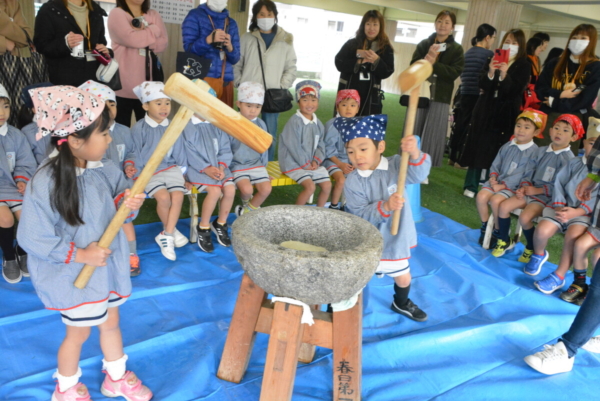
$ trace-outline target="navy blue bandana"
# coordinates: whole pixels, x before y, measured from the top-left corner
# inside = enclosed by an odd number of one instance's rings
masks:
[[[353,139],[360,138],[366,138],[378,141],[384,140],[387,123],[387,115],[380,114],[378,115],[372,115],[361,117],[345,118],[339,117],[334,120],[334,125],[341,135],[344,142],[346,143]]]

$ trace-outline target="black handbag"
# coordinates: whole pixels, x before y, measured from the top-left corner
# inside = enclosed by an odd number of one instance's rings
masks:
[[[148,47],[146,47],[146,81],[164,82],[164,72],[161,64],[156,54]]]
[[[263,112],[272,113],[279,113],[287,111],[293,107],[292,105],[293,97],[289,90],[281,88],[277,89],[266,89],[266,83],[260,45],[258,38],[257,39],[257,43],[263,81],[265,88],[265,95],[262,110]]]

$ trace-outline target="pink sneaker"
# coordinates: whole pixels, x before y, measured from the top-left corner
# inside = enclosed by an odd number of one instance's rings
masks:
[[[53,401],[92,401],[89,394],[87,387],[83,383],[79,382],[74,386],[63,392],[60,393],[58,383],[54,392],[51,399]]]
[[[122,396],[128,401],[147,401],[151,399],[153,395],[151,391],[146,386],[142,385],[142,381],[138,379],[134,372],[127,371],[121,380],[113,381],[107,371],[102,371],[107,374],[101,388],[101,392],[104,396],[112,398]]]

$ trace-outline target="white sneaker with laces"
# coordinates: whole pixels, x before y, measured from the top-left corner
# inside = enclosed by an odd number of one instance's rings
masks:
[[[596,336],[598,337],[592,337],[588,342],[584,344],[581,348],[587,351],[594,353],[600,353],[600,336]]]
[[[544,345],[544,350],[524,358],[524,361],[531,367],[539,372],[547,375],[551,375],[561,373],[568,372],[572,370],[574,362],[574,357],[569,358],[564,343],[560,341],[553,345]]]
[[[181,247],[185,246],[189,241],[187,237],[186,237],[180,232],[176,229],[175,229],[173,234],[174,240],[174,246],[178,248]]]
[[[174,249],[174,236],[168,236],[161,232],[155,238],[155,240],[159,246],[164,257],[170,260],[175,261],[176,259],[176,255]]]

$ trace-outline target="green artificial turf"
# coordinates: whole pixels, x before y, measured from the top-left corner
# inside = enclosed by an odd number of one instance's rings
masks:
[[[466,171],[446,165],[448,159],[444,159],[442,167],[432,168],[428,185],[421,185],[421,197],[422,205],[430,210],[441,214],[471,228],[479,228],[481,224],[475,205],[475,201],[462,195],[463,191],[463,183]],[[388,114],[388,126],[386,134],[386,148],[385,155],[389,156],[397,153],[402,132],[406,108],[399,106],[399,95],[385,94],[383,111]],[[301,186],[285,186],[283,187],[274,187],[270,196],[265,202],[264,206],[283,204],[293,204],[300,191]],[[320,106],[316,113],[321,122],[325,123],[332,118],[336,94],[336,88],[324,88],[321,92]],[[159,221],[156,211],[156,201],[147,198],[134,224],[142,224]],[[558,263],[563,241],[563,235],[557,235],[549,240],[548,249],[551,263]],[[282,131],[287,121],[296,112],[297,104],[290,111],[280,114],[278,124],[278,132]],[[186,196],[182,209],[181,218],[189,217],[189,203]],[[205,195],[201,193],[198,200],[200,206]],[[241,203],[240,199],[236,196],[234,206]],[[513,218],[513,228],[515,223],[516,218]]]

